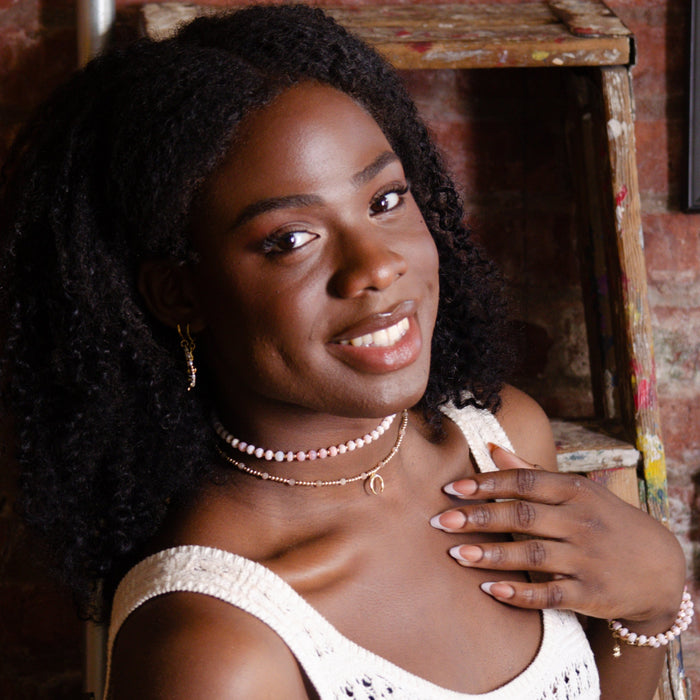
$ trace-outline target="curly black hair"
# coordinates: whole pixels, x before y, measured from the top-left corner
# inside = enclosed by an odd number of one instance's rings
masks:
[[[497,409],[499,391],[510,361],[501,278],[470,237],[456,189],[396,73],[383,58],[318,9],[296,6],[256,6],[223,16],[199,18],[166,41],[142,40],[94,60],[55,94],[20,133],[4,169],[0,200],[6,341],[2,359],[4,405],[16,423],[23,517],[47,539],[63,578],[75,591],[80,607],[88,612],[97,581],[115,582],[162,523],[170,502],[202,482],[214,464],[207,391],[187,392],[178,340],[148,314],[136,286],[139,267],[143,259],[191,260],[188,217],[204,182],[225,156],[240,120],[297,82],[318,81],[349,94],[374,117],[402,162],[413,192],[439,250],[441,289],[428,387],[421,402],[425,414],[439,427],[439,406],[448,401]]]

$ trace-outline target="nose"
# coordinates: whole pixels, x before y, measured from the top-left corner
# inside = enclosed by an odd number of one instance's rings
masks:
[[[352,298],[369,291],[381,291],[389,287],[407,271],[406,259],[399,253],[391,249],[376,231],[343,237],[338,246],[338,265],[330,281],[331,290],[334,294],[343,298]]]

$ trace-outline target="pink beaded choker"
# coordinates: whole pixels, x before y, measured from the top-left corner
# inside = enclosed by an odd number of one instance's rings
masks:
[[[384,479],[378,472],[391,461],[399,450],[406,432],[408,420],[408,411],[404,409],[396,441],[390,452],[381,460],[371,468],[353,476],[330,480],[302,480],[294,478],[283,477],[254,469],[228,455],[217,445],[216,448],[220,456],[238,470],[259,479],[294,486],[310,487],[343,486],[357,481],[364,480],[366,489],[374,495],[380,495],[384,490]]]
[[[367,445],[381,437],[391,425],[397,414],[393,414],[383,419],[377,428],[359,438],[340,444],[316,450],[300,451],[299,452],[265,449],[238,439],[226,430],[217,417],[213,416],[213,426],[218,436],[228,444],[242,453],[254,456],[267,461],[287,462],[323,459],[351,452]]]

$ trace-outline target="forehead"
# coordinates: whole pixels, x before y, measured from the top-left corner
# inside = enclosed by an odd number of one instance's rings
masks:
[[[247,116],[240,124],[229,152],[222,165],[212,179],[230,187],[235,183],[239,196],[281,195],[314,190],[328,186],[329,180],[350,179],[381,153],[392,150],[382,131],[365,109],[346,94],[331,87],[313,83],[304,83],[287,89],[266,106]],[[259,188],[270,190],[263,194]]]

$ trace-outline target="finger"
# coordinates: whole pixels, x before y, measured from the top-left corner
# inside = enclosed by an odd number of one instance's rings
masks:
[[[517,468],[542,470],[543,468],[536,464],[531,464],[507,449],[490,442],[486,444],[495,466],[500,470],[513,469]],[[472,479],[464,479],[448,483],[442,489],[447,493],[458,497],[470,495],[469,490],[472,486]]]
[[[572,576],[576,572],[571,556],[571,546],[564,543],[548,540],[533,539],[517,542],[505,542],[457,545],[449,549],[449,554],[462,566],[473,568],[483,568],[508,571],[526,571],[554,574],[558,576]]]
[[[560,579],[539,583],[506,581],[484,582],[479,586],[484,592],[503,603],[522,608],[531,609],[543,609],[548,608],[577,610],[575,589],[577,584],[573,579]]]
[[[514,533],[544,537],[551,539],[563,539],[570,531],[563,511],[554,506],[541,504],[523,500],[507,500],[505,501],[476,503],[449,510],[435,516],[430,520],[430,524],[437,529],[452,533],[488,532],[493,533]]]
[[[517,468],[534,469],[543,469],[539,465],[530,463],[507,449],[493,443],[487,443],[492,460],[499,470],[513,469]]]
[[[577,474],[566,474],[531,468],[515,468],[501,471],[476,474],[468,478],[455,481],[443,488],[446,493],[465,499],[522,499],[530,501],[555,505],[564,503],[586,497],[594,490],[604,492],[608,490],[598,488],[596,483]]]

